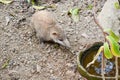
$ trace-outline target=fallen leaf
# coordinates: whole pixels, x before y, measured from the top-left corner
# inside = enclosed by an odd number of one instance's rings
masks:
[[[9,4],[13,2],[13,0],[0,0],[1,3],[5,4]]]
[[[47,8],[43,6],[39,6],[33,5],[31,6],[35,9],[37,9],[41,10]]]
[[[93,4],[92,6],[91,4],[87,6],[87,9],[92,10],[93,6]]]
[[[115,2],[114,5],[116,9],[120,9],[120,4],[117,2]]]
[[[73,8],[75,9],[71,9],[68,11],[68,15],[72,17],[71,18],[74,20],[72,21],[78,22],[79,20],[79,13],[80,9],[78,8]]]
[[[7,67],[10,60],[9,59],[2,65],[2,69],[6,68]]]

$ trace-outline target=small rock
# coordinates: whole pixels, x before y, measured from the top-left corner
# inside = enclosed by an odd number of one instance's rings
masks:
[[[17,73],[19,72],[15,70],[9,70],[8,74]]]
[[[89,36],[85,33],[81,34],[81,36],[85,38],[89,38]]]
[[[30,7],[28,10],[29,13],[30,11],[30,15],[34,13],[35,11],[33,7]]]
[[[6,21],[6,25],[8,25],[10,21],[11,18],[9,17],[11,16],[7,16],[5,17]]]
[[[69,67],[73,67],[74,65],[75,64],[69,63],[65,64]]]
[[[15,72],[11,72],[9,75],[11,79],[9,80],[19,80],[20,76],[19,74]]]
[[[74,71],[72,71],[68,70],[66,73],[66,75],[72,76],[76,76],[75,75]]]
[[[13,53],[18,54],[18,50],[15,48],[13,48],[12,51]]]
[[[40,73],[41,69],[41,68],[38,64],[36,67],[37,72]]]
[[[50,73],[53,73],[53,70],[51,68]]]
[[[51,80],[61,80],[61,79],[55,76],[51,76],[50,79]]]
[[[32,70],[31,68],[31,73],[40,73],[41,69],[41,65],[40,67],[37,63],[37,65],[33,65]]]
[[[65,64],[69,67],[69,70],[72,70],[74,73],[76,71],[77,65],[74,63],[69,63]]]
[[[79,48],[80,50],[83,49],[83,46],[80,46]]]
[[[31,72],[32,74],[36,72],[36,67],[34,66],[32,66]]]

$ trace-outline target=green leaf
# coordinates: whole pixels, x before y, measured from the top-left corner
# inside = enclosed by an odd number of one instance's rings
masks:
[[[109,48],[109,46],[107,42],[105,42],[104,45],[104,54],[107,59],[109,59],[113,57],[113,56]]]
[[[8,66],[9,60],[9,59],[2,65],[2,69],[6,68]]]
[[[68,15],[70,15],[73,20],[73,21],[78,22],[79,20],[79,13],[80,9],[78,8],[74,8],[76,9],[71,9],[68,11]]]
[[[35,0],[31,0],[32,5],[35,5]]]
[[[110,29],[110,34],[109,35],[113,37],[117,42],[119,41],[119,37],[111,30]]]
[[[120,40],[119,36],[117,36],[111,29],[109,33],[111,33],[109,35],[113,37],[117,42]]]
[[[103,31],[108,32],[108,34],[114,38],[117,42],[120,40],[119,36],[117,36],[111,29],[107,29]]]
[[[43,6],[39,6],[33,5],[31,6],[35,9],[37,9],[41,10],[47,8]]]
[[[114,5],[116,9],[120,9],[120,4],[117,2],[115,2]]]
[[[91,4],[87,6],[87,9],[92,10],[93,6],[92,4]]]
[[[120,57],[120,47],[117,41],[111,36],[108,36],[106,37],[109,42],[110,46],[110,49],[113,55],[117,57]]]
[[[13,2],[13,0],[0,0],[1,3],[5,4],[9,4]]]

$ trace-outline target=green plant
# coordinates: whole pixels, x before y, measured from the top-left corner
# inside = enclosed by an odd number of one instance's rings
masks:
[[[120,9],[120,7],[119,2],[115,2],[114,5],[116,9]]]
[[[86,67],[88,68],[89,66],[95,62],[100,54],[102,54],[102,59],[101,63],[102,61],[101,70],[101,74],[103,78],[103,80],[105,80],[105,75],[104,77],[105,70],[104,72],[105,68],[105,64],[106,65],[105,61],[105,57],[106,59],[110,59],[114,57],[115,57],[115,68],[116,70],[115,79],[118,80],[118,59],[120,56],[120,46],[119,42],[120,40],[120,36],[116,35],[111,29],[103,29],[101,25],[99,23],[95,16],[95,11],[94,14],[94,20],[97,25],[98,25],[99,29],[101,29],[102,32],[104,36],[104,40],[103,44],[99,49],[96,55],[93,60],[89,63],[88,63]],[[95,5],[96,1],[94,0],[94,8],[96,4]],[[116,4],[117,6],[119,5],[117,4]]]
[[[115,34],[111,29],[107,29],[109,30],[104,30],[104,31],[103,35],[105,33],[106,34],[105,37],[105,41],[103,45],[103,46],[100,47],[98,51],[96,56],[94,58],[92,62],[87,65],[88,68],[91,64],[93,64],[95,60],[96,60],[100,53],[104,53],[104,56],[108,59],[110,59],[114,57],[112,56],[116,57],[120,57],[120,47],[119,43],[120,37]]]
[[[87,7],[87,9],[92,10],[93,9],[93,5],[91,4],[90,3]]]
[[[73,8],[75,9],[71,9],[68,11],[68,15],[72,18],[74,22],[78,22],[79,20],[79,13],[80,9],[78,8]]]

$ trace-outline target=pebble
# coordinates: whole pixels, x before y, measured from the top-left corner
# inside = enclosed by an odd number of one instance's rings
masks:
[[[61,80],[61,79],[55,76],[51,76],[49,80]]]
[[[33,7],[31,6],[28,10],[29,13],[30,11],[30,15],[34,13],[35,11]]]
[[[6,21],[6,25],[8,25],[10,21],[11,18],[9,17],[11,16],[7,16],[5,17]]]
[[[69,67],[73,67],[74,65],[75,64],[69,63],[65,64]]]
[[[89,37],[86,33],[82,33],[84,34],[81,34],[81,36],[88,39]]]
[[[41,66],[37,65],[36,66],[36,70],[39,74],[41,70]]]
[[[68,70],[66,73],[66,75],[72,76],[76,76],[75,75],[74,71],[72,71]]]
[[[55,72],[51,69],[50,72],[51,73]]]

